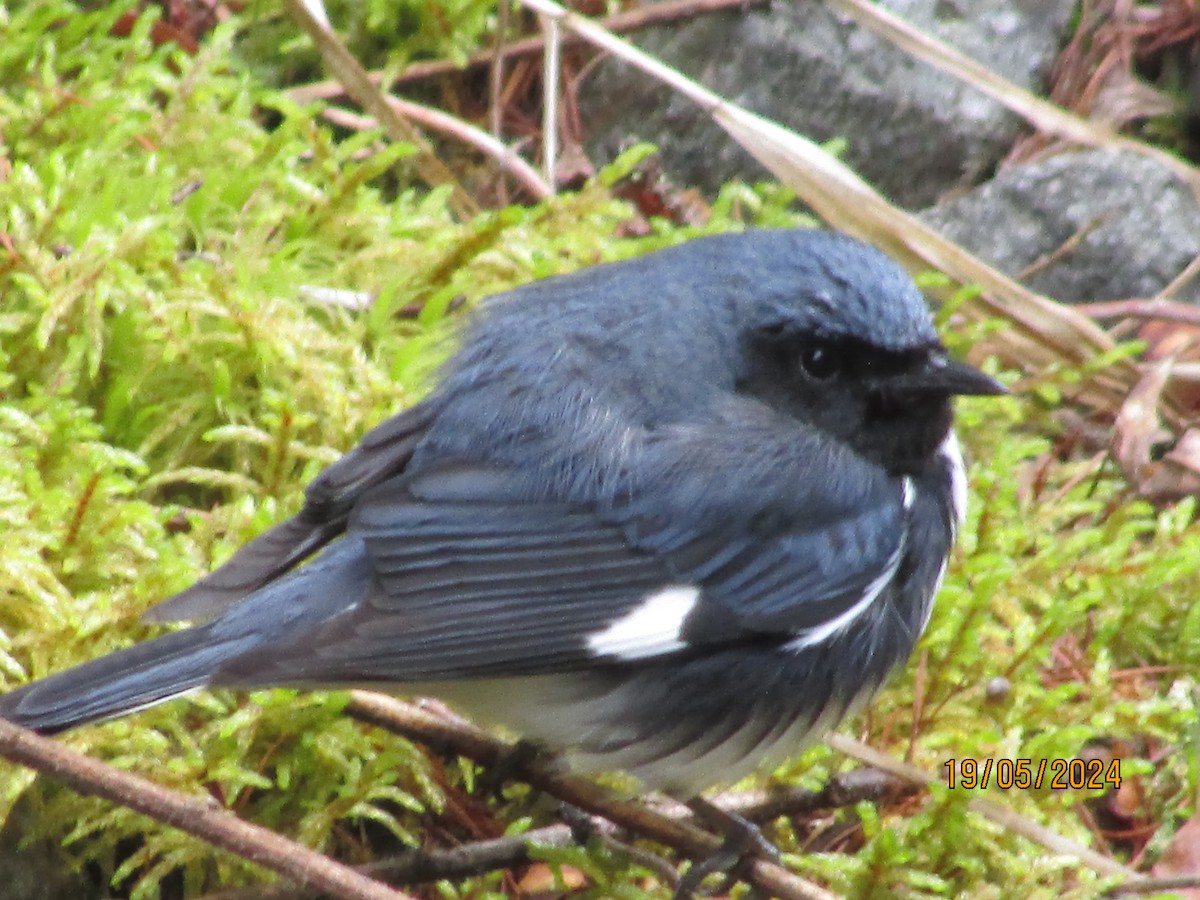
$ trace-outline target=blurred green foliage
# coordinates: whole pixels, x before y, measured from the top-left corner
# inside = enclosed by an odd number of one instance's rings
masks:
[[[109,33],[130,2],[85,11],[62,0],[32,0],[0,11],[0,233],[0,690],[146,637],[138,615],[227,557],[238,545],[298,507],[303,485],[375,423],[418,398],[452,345],[457,297],[468,301],[538,277],[644,252],[700,233],[655,220],[647,238],[614,237],[631,212],[606,190],[635,152],[577,194],[455,222],[444,192],[408,188],[407,147],[371,152],[381,135],[340,136],[272,87],[314,66],[311,52],[273,5],[258,2],[207,37],[197,57],[151,42],[149,12],[126,38]],[[1061,372],[1016,399],[963,402],[960,431],[971,455],[972,513],[920,655],[849,729],[935,773],[948,757],[1071,757],[1090,739],[1141,738],[1176,750],[1156,766],[1144,765],[1146,816],[1169,836],[1194,794],[1192,682],[1200,656],[1200,613],[1194,612],[1200,539],[1191,501],[1162,512],[1134,499],[1109,468],[1056,449],[1046,408],[1074,377]],[[443,804],[472,774],[429,761],[417,748],[340,716],[341,696],[274,691],[251,694],[206,693],[63,737],[70,745],[184,791],[204,791],[239,814],[347,860],[363,861],[391,846],[419,844],[432,823],[448,834]],[[261,879],[261,872],[178,833],[0,762],[0,858],[13,883],[73,896],[188,896]],[[1098,879],[968,811],[969,791],[942,790],[902,808],[861,806],[831,815],[863,836],[861,850],[791,854],[793,865],[850,896],[1090,896]],[[462,55],[487,31],[492,9],[482,3],[399,4],[377,1],[331,7],[373,65],[426,54]],[[778,187],[727,186],[705,231],[803,222]],[[587,871],[602,896],[639,896],[641,872],[601,848],[544,851],[543,858]],[[1090,841],[1074,792],[1009,792],[1002,800],[1076,840]],[[819,745],[775,773],[775,779],[817,787],[850,764]],[[504,893],[500,874],[458,885],[437,884],[430,895],[487,897]],[[364,292],[375,300],[364,312],[326,302],[314,288]],[[1070,637],[1080,653],[1072,673],[1059,673],[1050,647]],[[778,822],[773,835],[787,851],[802,850],[805,836]],[[1012,688],[992,701],[984,688],[1002,675]],[[1168,674],[1131,678],[1129,670],[1171,665]],[[945,333],[959,350],[979,335]]]

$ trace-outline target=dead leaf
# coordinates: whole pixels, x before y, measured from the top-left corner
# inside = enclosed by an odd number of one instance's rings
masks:
[[[1173,435],[1162,426],[1159,412],[1163,391],[1169,380],[1175,358],[1167,358],[1148,368],[1122,405],[1114,423],[1113,454],[1125,475],[1141,496],[1157,502],[1168,502],[1200,491],[1200,437],[1190,430],[1164,455],[1159,449],[1172,440]]]
[[[1200,357],[1200,326],[1178,321],[1159,320],[1146,321],[1137,331],[1137,339],[1146,342],[1145,359],[1156,361],[1171,357],[1179,361],[1195,360]]]
[[[534,863],[529,866],[517,885],[519,896],[526,898],[541,898],[560,897],[582,888],[587,884],[586,875],[581,871],[570,866],[559,866],[562,882],[557,880],[554,868],[544,863]],[[565,885],[566,891],[559,885]]]
[[[653,155],[643,160],[623,179],[613,186],[613,194],[633,204],[644,221],[652,217],[664,217],[677,224],[700,226],[706,224],[711,216],[711,209],[701,195],[693,189],[680,189],[666,176],[660,156]]]
[[[1189,473],[1200,476],[1200,431],[1194,428],[1189,428],[1180,438],[1173,449],[1168,452],[1164,458],[1169,461],[1178,465]]]
[[[1154,877],[1166,877],[1190,875],[1200,875],[1200,819],[1193,817],[1183,824],[1172,838],[1165,851],[1151,870]],[[1200,888],[1175,889],[1173,895],[1192,900],[1200,900]]]
[[[1131,482],[1140,483],[1148,474],[1147,469],[1152,466],[1156,447],[1171,438],[1170,433],[1161,426],[1158,411],[1158,405],[1167,382],[1173,360],[1168,358],[1148,369],[1132,390],[1122,405],[1116,418],[1113,445],[1114,456]]]

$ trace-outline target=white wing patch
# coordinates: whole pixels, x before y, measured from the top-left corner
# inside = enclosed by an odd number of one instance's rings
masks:
[[[688,615],[695,609],[700,597],[699,587],[676,584],[648,596],[633,610],[610,624],[604,630],[587,637],[586,645],[595,655],[615,657],[624,660],[642,659],[676,651],[686,647],[680,635]]]

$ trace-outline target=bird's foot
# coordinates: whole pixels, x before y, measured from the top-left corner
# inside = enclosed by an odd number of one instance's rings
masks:
[[[513,745],[480,775],[478,782],[478,793],[502,799],[503,788],[509,781],[520,780],[532,765],[551,765],[554,759],[554,755],[536,743],[522,739]]]
[[[741,816],[728,812],[699,797],[687,802],[688,806],[700,821],[724,836],[723,844],[710,856],[693,864],[682,878],[674,895],[675,900],[688,900],[695,896],[705,878],[714,873],[722,872],[726,874],[726,888],[737,879],[739,870],[750,861],[756,858],[779,862],[780,853],[754,824]]]

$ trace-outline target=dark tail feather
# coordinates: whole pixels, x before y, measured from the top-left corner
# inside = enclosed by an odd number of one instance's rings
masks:
[[[154,623],[212,620],[256,590],[276,579],[299,562],[326,544],[344,528],[344,521],[329,523],[311,523],[302,516],[296,516],[277,525],[240,548],[226,563],[183,591],[151,607],[143,616],[143,621]]]
[[[254,642],[253,638],[216,636],[206,626],[172,633],[106,656],[36,682],[0,697],[0,717],[46,734],[56,733],[84,724],[110,718],[160,702],[206,684],[217,668],[232,656],[245,651]]]

